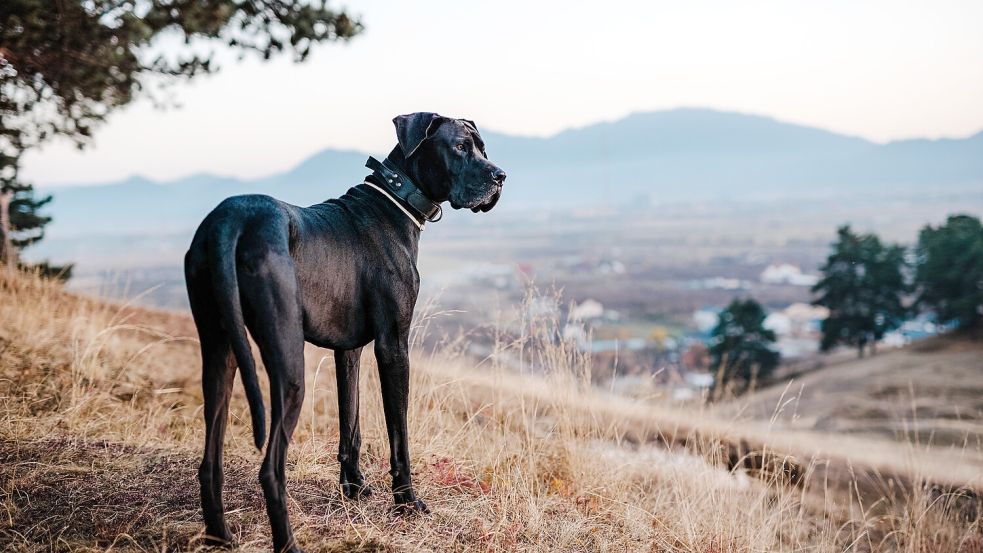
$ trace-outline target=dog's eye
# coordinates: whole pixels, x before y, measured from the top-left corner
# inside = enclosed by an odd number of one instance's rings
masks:
[[[456,149],[463,152],[464,151],[466,150],[466,146],[464,143],[460,143],[456,145]]]

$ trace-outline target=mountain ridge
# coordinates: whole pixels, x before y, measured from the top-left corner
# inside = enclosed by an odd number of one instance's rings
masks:
[[[859,136],[800,123],[789,122],[773,116],[752,113],[696,107],[680,107],[664,110],[634,111],[616,119],[599,121],[575,127],[566,128],[545,136],[534,136],[515,134],[494,130],[482,131],[485,138],[491,137],[495,140],[509,140],[519,142],[540,142],[549,141],[573,133],[621,123],[629,120],[663,114],[694,113],[714,114],[762,120],[788,127],[811,131],[815,131],[840,138],[858,141],[874,147],[912,143],[926,144],[955,143],[969,141],[983,141],[983,129],[963,137],[914,137],[878,142]],[[243,182],[242,183],[272,180],[295,172],[302,167],[328,155],[337,154],[341,155],[352,154],[364,157],[383,154],[364,151],[356,148],[336,148],[326,147],[304,158],[291,168],[270,175],[255,177],[237,177],[209,171],[202,171],[167,179],[156,179],[137,172],[118,179],[99,182],[45,185],[40,188],[44,191],[57,192],[70,189],[103,187],[125,184],[152,184],[164,186],[183,183],[193,179],[210,179]]]
[[[491,159],[510,173],[500,209],[585,207],[591,205],[627,205],[645,197],[653,201],[694,201],[741,199],[801,199],[842,195],[944,190],[952,186],[983,188],[983,130],[966,138],[918,138],[882,143],[765,116],[700,108],[679,109],[634,113],[622,118],[565,130],[548,137],[522,137],[491,131],[483,133]],[[204,172],[161,181],[138,175],[112,182],[77,186],[45,187],[42,192],[53,194],[51,235],[77,235],[89,232],[142,232],[154,228],[176,233],[193,228],[210,209],[227,196],[252,193],[269,194],[298,205],[313,204],[343,193],[370,172],[363,165],[368,153],[350,149],[327,148],[307,157],[291,169],[263,177],[244,179]]]

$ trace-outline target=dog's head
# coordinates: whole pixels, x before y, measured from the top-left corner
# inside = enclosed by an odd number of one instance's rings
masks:
[[[440,202],[448,200],[454,209],[468,208],[475,212],[488,212],[498,201],[507,174],[487,159],[484,143],[474,123],[468,120],[447,118],[434,113],[414,113],[394,118],[399,146],[408,172],[434,201]]]

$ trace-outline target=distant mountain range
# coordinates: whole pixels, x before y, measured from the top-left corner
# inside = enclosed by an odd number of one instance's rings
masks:
[[[983,191],[983,132],[964,139],[906,140],[882,144],[760,116],[701,109],[678,109],[630,115],[617,121],[564,131],[548,138],[529,138],[484,131],[489,156],[509,173],[500,209],[588,207],[594,205],[631,205],[644,202],[705,200],[804,199],[842,195],[890,196],[896,193],[944,191],[953,188]],[[55,220],[50,229],[51,236],[68,237],[101,234],[149,235],[188,232],[222,199],[234,194],[265,193],[302,206],[340,195],[366,175],[364,152],[324,150],[286,172],[262,179],[245,180],[202,174],[162,183],[136,177],[110,184],[45,189],[56,197],[49,209]]]

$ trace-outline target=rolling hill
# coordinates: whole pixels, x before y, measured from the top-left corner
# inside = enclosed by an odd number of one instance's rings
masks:
[[[886,439],[938,449],[961,448],[966,444],[983,444],[983,337],[977,331],[975,337],[944,335],[917,342],[908,347],[888,351],[862,359],[840,361],[807,373],[789,383],[769,387],[717,408],[721,416],[741,415],[769,421],[777,428],[785,430],[832,432],[875,440]]]
[[[377,493],[361,502],[342,501],[337,486],[337,400],[330,352],[308,347],[305,403],[288,457],[289,509],[299,542],[311,551],[655,551],[704,553],[866,551],[872,553],[979,552],[983,455],[978,443],[940,449],[838,432],[786,429],[740,415],[714,418],[702,408],[649,403],[612,395],[583,384],[588,365],[544,333],[530,342],[503,343],[479,366],[454,348],[413,352],[410,446],[417,489],[434,513],[409,519],[393,516],[388,488],[388,450],[377,374],[371,354],[363,357],[362,398],[363,471]],[[200,364],[190,315],[108,303],[68,294],[57,284],[0,269],[0,551],[202,551],[196,472],[202,440]],[[252,446],[245,400],[236,383],[226,444],[225,498],[233,534],[243,551],[269,551],[269,530],[257,476],[260,457]],[[544,375],[518,375],[496,361],[521,350],[531,356],[534,348],[543,348]]]

